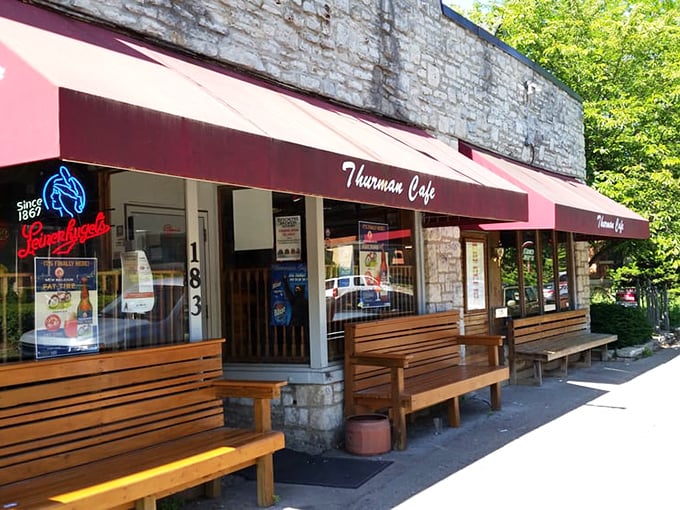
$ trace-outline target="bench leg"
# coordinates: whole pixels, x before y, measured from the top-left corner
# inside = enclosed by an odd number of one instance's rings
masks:
[[[258,506],[263,507],[268,507],[274,505],[274,489],[273,466],[273,453],[259,458],[257,461],[257,498]]]
[[[542,365],[541,361],[537,360],[534,360],[533,363],[534,374],[534,378],[538,386],[542,385]]]
[[[217,479],[209,481],[204,484],[204,491],[207,498],[213,499],[217,499],[221,497],[221,478],[217,478]]]
[[[603,361],[607,361],[609,360],[608,345],[606,344],[602,346],[602,350],[601,359]]]
[[[406,421],[406,414],[403,407],[392,408],[393,413],[394,441],[395,449],[400,450],[405,450],[407,446]]]
[[[568,356],[564,356],[566,357],[560,359],[560,361],[562,377],[565,378],[568,376]]]
[[[156,510],[156,498],[154,497],[148,496],[141,499],[135,501],[135,510]]]
[[[501,383],[495,383],[490,386],[490,392],[491,408],[496,411],[501,409]]]
[[[448,401],[448,419],[450,427],[460,427],[460,412],[459,397],[454,397]]]

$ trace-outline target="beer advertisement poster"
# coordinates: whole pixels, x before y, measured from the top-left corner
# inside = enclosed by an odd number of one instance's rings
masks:
[[[359,247],[359,271],[366,281],[365,289],[361,290],[358,306],[362,308],[390,307],[388,288],[389,284],[389,267],[387,262],[386,247],[389,235],[389,225],[384,223],[368,222],[360,221],[358,225]]]
[[[99,352],[97,313],[97,258],[50,258],[36,257],[34,270],[36,291],[34,308],[36,329],[35,336],[36,358],[49,358],[57,356]]]

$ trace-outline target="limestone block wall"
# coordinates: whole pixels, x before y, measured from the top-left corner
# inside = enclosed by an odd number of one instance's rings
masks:
[[[222,62],[305,91],[421,126],[451,144],[459,138],[534,165],[577,177],[585,177],[585,159],[581,100],[506,48],[480,37],[473,25],[456,22],[443,15],[440,0],[254,0],[247,2],[240,0],[124,0],[116,3],[100,0],[39,0],[35,2],[119,27],[205,58]]]
[[[425,303],[427,313],[456,309],[462,309],[464,305],[464,296],[462,266],[462,251],[459,227],[425,228],[423,232],[424,243]]]
[[[590,307],[590,287],[589,264],[589,246],[587,242],[574,242],[574,259],[576,294],[576,308]]]
[[[280,399],[272,400],[272,420],[273,428],[285,432],[287,447],[316,454],[342,444],[344,415],[343,406],[343,382],[336,382],[327,384],[297,384],[284,387]],[[231,426],[240,426],[253,427],[252,400],[240,398],[228,399],[225,412],[227,423]]]

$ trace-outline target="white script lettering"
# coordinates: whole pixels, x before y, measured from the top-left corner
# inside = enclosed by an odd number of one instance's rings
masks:
[[[612,230],[615,232],[620,234],[623,233],[625,225],[623,220],[618,217],[612,220],[607,220],[604,215],[598,213],[597,218],[597,224],[599,229],[603,229]]]
[[[435,189],[433,185],[431,180],[425,185],[419,185],[419,180],[418,176],[414,176],[410,183],[409,190],[409,199],[412,203],[420,197],[423,201],[424,205],[428,204],[430,200],[434,199],[435,195]]]
[[[355,162],[345,161],[342,165],[342,170],[345,172],[349,171],[347,182],[347,188],[355,187],[397,194],[403,193],[403,184],[393,179],[388,179],[377,177],[372,175],[364,174],[365,164],[361,165],[357,172]]]
[[[348,174],[346,184],[347,189],[354,187],[400,195],[404,192],[404,183],[395,179],[390,179],[369,174],[365,170],[365,165],[363,164],[357,169],[356,163],[352,161],[346,161],[342,163],[342,171]],[[430,179],[426,185],[420,185],[420,179],[416,174],[411,181],[408,190],[408,198],[410,202],[414,202],[419,199],[426,205],[435,198],[435,189]]]

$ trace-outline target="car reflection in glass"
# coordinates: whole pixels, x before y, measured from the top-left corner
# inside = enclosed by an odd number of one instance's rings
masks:
[[[150,311],[143,313],[123,313],[121,309],[122,300],[120,296],[100,310],[98,317],[98,328],[95,335],[87,337],[67,336],[63,327],[48,336],[41,334],[37,346],[35,330],[29,331],[20,336],[22,358],[42,358],[89,353],[171,343],[184,340],[187,331],[183,282],[181,278],[154,280],[154,306]]]
[[[504,287],[505,304],[508,310],[508,316],[517,317],[521,316],[521,308],[519,287],[515,286]],[[540,307],[536,287],[525,287],[525,297],[526,315],[537,315],[540,311]]]

